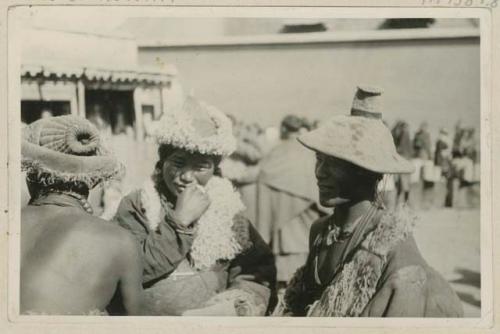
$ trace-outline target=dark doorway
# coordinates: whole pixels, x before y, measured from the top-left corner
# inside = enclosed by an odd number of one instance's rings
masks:
[[[26,124],[29,124],[43,117],[57,116],[69,114],[71,113],[70,102],[68,101],[47,101],[29,100],[21,101],[21,121]]]
[[[88,89],[85,93],[86,111],[87,118],[97,126],[102,131],[108,131],[114,134],[125,134],[134,135],[135,118],[133,98],[133,91],[97,90]]]

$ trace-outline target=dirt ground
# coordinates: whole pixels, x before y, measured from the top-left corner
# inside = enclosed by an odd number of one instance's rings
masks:
[[[450,283],[462,301],[466,317],[479,317],[481,303],[480,294],[480,209],[457,209],[439,208],[441,209],[418,210],[419,220],[415,229],[415,236],[420,249],[427,262],[443,275]]]

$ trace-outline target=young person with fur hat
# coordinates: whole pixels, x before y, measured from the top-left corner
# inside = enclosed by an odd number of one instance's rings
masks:
[[[414,167],[396,152],[393,139],[390,132],[382,122],[378,105],[381,93],[376,89],[366,87],[357,89],[350,116],[336,116],[322,127],[301,136],[298,140],[306,147],[316,152],[316,176],[319,189],[320,202],[323,206],[334,208],[334,213],[315,222],[311,228],[309,240],[310,248],[308,259],[290,281],[283,300],[275,315],[351,317],[363,316],[372,317],[457,317],[463,314],[460,301],[447,282],[423,260],[412,235],[412,226],[415,219],[404,207],[389,212],[378,199],[377,186],[384,174],[412,173]]]
[[[103,146],[97,129],[87,120],[74,116],[61,116],[38,120],[23,129],[22,154],[22,168],[26,173],[27,184],[31,196],[30,203],[21,211],[21,255],[20,306],[22,314],[73,315],[91,315],[103,314],[118,286],[122,296],[123,306],[126,314],[137,314],[141,308],[141,266],[139,250],[135,241],[126,230],[92,215],[92,209],[87,199],[90,190],[99,183],[111,179],[121,173],[123,167]]]
[[[221,159],[234,151],[236,144],[229,119],[218,110],[190,96],[186,98],[181,108],[163,115],[156,125],[155,134],[159,147],[159,157],[152,179],[146,182],[142,188],[129,194],[122,200],[115,218],[119,224],[132,232],[141,245],[144,268],[143,281],[146,297],[146,313],[153,315],[265,315],[268,305],[273,303],[276,270],[272,253],[250,222],[241,215],[244,208],[239,196],[229,180],[220,177],[219,166]]]

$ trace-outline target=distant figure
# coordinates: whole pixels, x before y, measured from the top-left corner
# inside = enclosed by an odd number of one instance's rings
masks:
[[[154,132],[154,128],[153,124],[154,118],[152,113],[150,112],[146,112],[144,113],[143,114],[143,119],[144,135],[145,141],[150,142],[154,142],[154,137],[153,139]]]
[[[467,129],[466,129],[464,133],[463,139],[461,143],[461,146],[464,156],[472,160],[473,163],[477,163],[479,161],[478,156],[478,143],[475,136],[475,129],[471,127]]]
[[[453,145],[452,140],[446,128],[441,128],[438,139],[435,146],[434,163],[441,171],[442,176],[446,179],[446,190],[444,204],[445,207],[452,207],[453,189],[453,180],[455,176],[452,161],[452,149]]]
[[[267,141],[266,141],[264,132],[259,126],[246,124],[238,121],[232,115],[230,118],[233,125],[233,133],[237,141],[237,146],[235,152],[228,157],[223,159],[220,166],[222,176],[228,178],[239,191],[243,202],[246,208],[243,214],[251,221],[256,222],[256,197],[257,186],[256,184],[260,169],[260,162],[263,157],[269,150]]]
[[[100,104],[94,104],[89,112],[87,117],[90,122],[97,128],[101,136],[104,138],[110,137],[112,135],[112,131],[108,117],[105,117],[105,112]]]
[[[281,130],[282,142],[271,151],[261,162],[261,170],[258,181],[257,222],[257,227],[266,242],[270,244],[275,254],[278,272],[278,282],[284,283],[288,281],[295,270],[305,261],[308,251],[307,233],[313,221],[322,216],[318,204],[317,186],[314,174],[314,167],[315,163],[314,154],[300,145],[296,138],[305,131],[306,126],[303,120],[290,114],[282,121]]]
[[[406,159],[411,159],[413,155],[408,123],[404,121],[397,122],[392,131],[392,133],[397,152],[400,155]],[[399,202],[401,195],[403,195],[404,203],[408,203],[410,192],[410,183],[411,179],[409,174],[401,174],[395,175],[396,179],[397,197],[396,202]]]
[[[41,119],[45,119],[48,118],[53,117],[53,112],[51,110],[45,109],[41,111],[40,117]]]
[[[117,105],[116,107],[114,121],[113,134],[116,135],[126,135],[130,137],[134,137],[134,132],[133,128],[129,125],[127,121],[126,112],[123,106],[121,105]]]
[[[123,304],[126,314],[137,314],[140,308],[141,294],[141,263],[137,244],[127,231],[113,224],[92,216],[93,211],[87,200],[89,192],[94,186],[119,174],[123,167],[102,147],[98,130],[85,119],[73,116],[61,116],[36,121],[23,130],[22,155],[22,167],[27,173],[26,177],[31,198],[29,204],[21,211],[21,270],[20,305],[22,314],[73,315],[94,315],[105,314],[105,309],[118,288],[124,297]]]
[[[442,168],[443,174],[449,167],[449,162],[451,158],[452,141],[446,128],[441,128],[438,138],[436,142],[434,158],[434,164]]]
[[[413,142],[413,146],[415,157],[419,158],[423,160],[429,160],[431,157],[431,140],[430,135],[428,131],[428,126],[427,122],[423,122],[415,135]]]
[[[435,171],[431,149],[431,138],[428,130],[428,126],[427,122],[422,122],[419,129],[414,137],[413,146],[415,157],[415,161],[417,164],[421,164],[421,173],[418,184],[419,184],[421,192],[420,204],[423,209],[428,209],[433,205],[434,199],[434,188],[436,172]]]
[[[456,123],[455,127],[455,131],[453,140],[452,153],[452,157],[455,158],[460,157],[463,155],[461,143],[465,133],[465,130],[462,125],[462,123],[460,120]]]

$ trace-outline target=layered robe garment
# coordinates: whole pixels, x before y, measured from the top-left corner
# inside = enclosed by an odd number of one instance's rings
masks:
[[[328,242],[329,231],[332,225],[331,217],[322,218],[313,225],[310,235],[310,254],[305,265],[296,272],[287,289],[283,300],[275,311],[275,315],[284,316],[377,317],[462,317],[463,313],[461,302],[448,283],[432,268],[423,259],[412,236],[411,227],[414,219],[406,210],[401,209],[391,212],[378,210],[367,219],[357,224],[350,238],[340,241]]]
[[[307,257],[308,249],[308,233],[313,222],[323,215],[318,206],[318,191],[314,172],[316,159],[314,153],[306,149],[293,138],[284,141],[273,149],[270,153],[261,163],[261,171],[257,182],[258,192],[256,219],[256,225],[259,232],[270,245],[276,258],[278,273],[278,281],[288,281],[298,267],[304,263]]]
[[[211,231],[202,243],[198,242],[196,234],[185,233],[172,216],[173,204],[163,201],[151,182],[146,183],[142,189],[132,192],[122,200],[115,218],[118,224],[132,232],[141,246],[144,270],[143,283],[145,290],[145,313],[153,315],[180,315],[188,311],[198,309],[207,309],[202,315],[264,315],[269,307],[274,306],[276,299],[275,291],[276,269],[272,252],[249,221],[240,214],[243,207],[229,180],[213,176],[206,188],[212,204],[199,220],[199,230],[211,225],[203,223],[213,219],[220,219],[229,223],[229,228]],[[253,275],[255,280],[238,279],[238,275]]]

